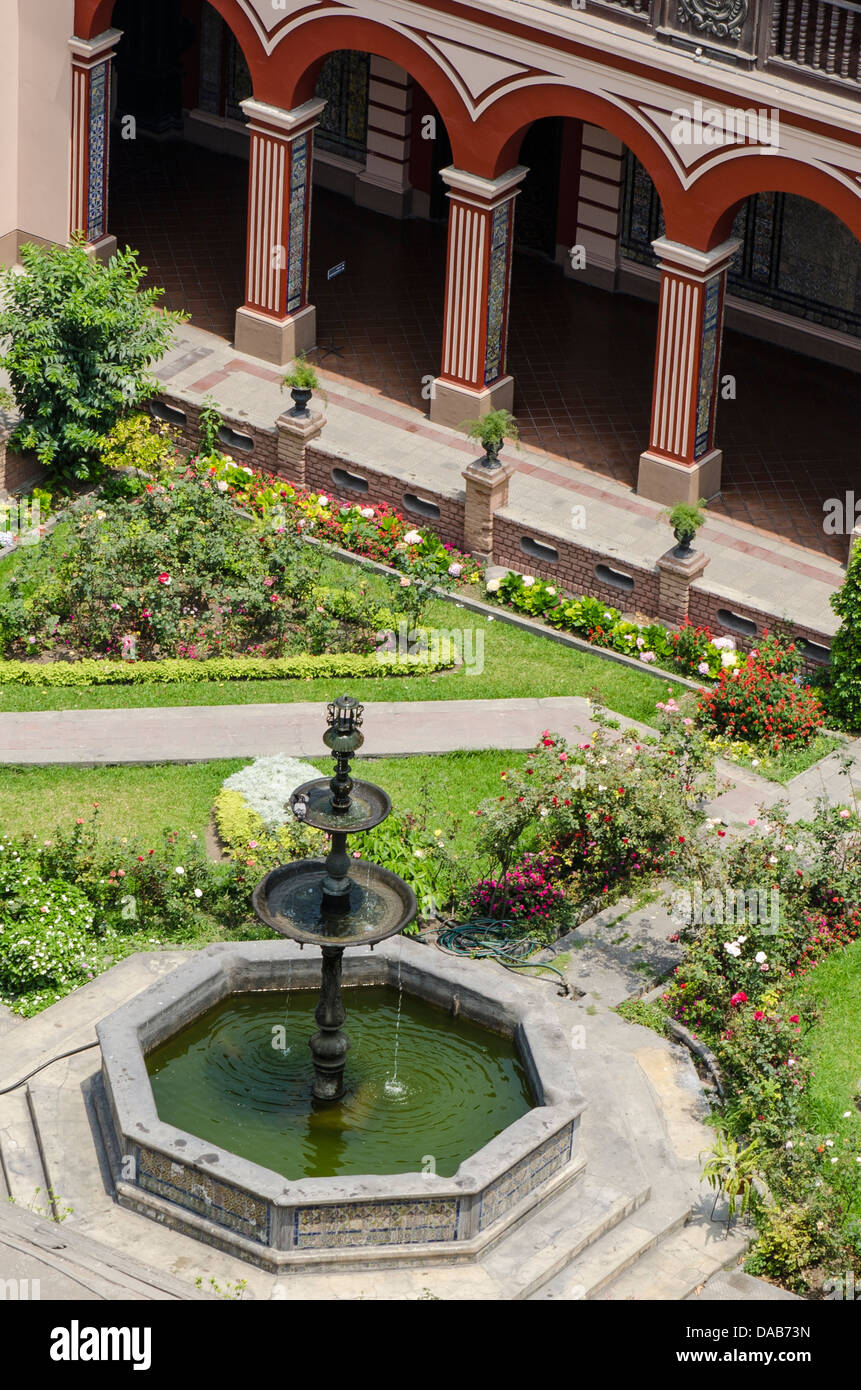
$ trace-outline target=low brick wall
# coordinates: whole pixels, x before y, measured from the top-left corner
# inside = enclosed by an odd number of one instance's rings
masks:
[[[455,498],[422,486],[412,485],[392,476],[357,464],[353,465],[328,451],[319,444],[312,444],[306,452],[306,482],[308,487],[331,494],[344,503],[358,503],[372,505],[376,502],[384,502],[418,525],[430,525],[444,542],[460,548],[464,547],[464,520],[465,494],[461,491]],[[353,489],[334,479],[332,472],[338,468],[367,483],[367,490]],[[438,517],[427,514],[405,500],[410,494],[438,508]]]
[[[657,570],[632,565],[582,545],[536,530],[498,514],[494,524],[494,561],[517,571],[531,573],[557,585],[560,589],[578,596],[591,595],[626,612],[636,611],[652,615],[658,612],[659,578]],[[632,588],[620,587],[605,581],[595,573],[599,564],[634,581]],[[559,558],[555,561],[528,553],[520,546],[523,539],[555,550]]]
[[[41,487],[47,476],[47,470],[41,465],[33,454],[20,454],[8,448],[8,440],[14,426],[4,426],[0,432],[0,492],[15,493],[36,485]]]
[[[831,636],[801,624],[792,624],[763,610],[726,599],[695,584],[690,591],[690,618],[694,625],[707,625],[715,636],[733,636],[738,647],[748,651],[753,649],[766,630],[772,633],[781,633],[830,649]],[[803,670],[809,675],[816,676],[827,662],[817,655],[806,653]],[[755,624],[756,633],[740,632],[740,627],[718,616],[720,612]]]
[[[238,435],[238,439],[228,436],[222,439],[221,446],[239,464],[273,473],[278,473],[278,435],[276,427],[266,428],[220,410],[225,429]],[[151,411],[156,422],[165,417],[174,431],[181,448],[196,451],[199,446],[199,419],[203,406],[192,403],[179,396],[162,393],[153,404],[157,409]],[[166,417],[157,411],[159,405],[167,408]],[[183,421],[171,416],[175,412],[185,417]],[[243,447],[246,439],[250,441],[252,448]]]
[[[500,511],[494,521],[494,563],[541,577],[573,596],[591,595],[625,612],[657,616],[659,609],[659,575],[657,569],[631,564],[574,541],[532,529]],[[306,449],[306,487],[326,493],[343,503],[386,503],[419,525],[428,524],[449,544],[464,548],[465,490],[452,496],[421,486],[413,486],[392,475],[347,461],[316,441]],[[750,650],[764,631],[786,631],[789,626],[774,614],[732,602],[706,589],[700,580],[690,590],[690,621],[695,625],[707,625],[714,635],[731,635],[741,649]],[[240,463],[285,477],[278,458],[278,431],[274,425],[268,429],[222,412],[225,427],[247,437],[254,447],[242,450],[236,441],[224,440],[223,447]],[[165,392],[159,399],[169,409],[183,413],[184,421],[175,425],[181,448],[198,449],[200,406]],[[831,636],[797,624],[793,634],[820,647],[830,648]],[[756,625],[756,632],[747,634],[717,616],[723,609]],[[824,664],[819,654],[806,654],[805,670],[814,676]],[[596,573],[601,566],[634,582],[628,588]],[[558,560],[529,549],[530,542],[557,554]],[[437,509],[438,515],[414,506],[415,497]],[[357,479],[355,487],[332,472],[336,469]]]

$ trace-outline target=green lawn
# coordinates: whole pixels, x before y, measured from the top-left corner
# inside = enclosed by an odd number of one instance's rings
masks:
[[[805,977],[796,997],[796,1004],[803,998],[813,999],[822,1010],[822,1017],[808,1039],[814,1074],[804,1096],[802,1114],[805,1123],[822,1133],[841,1131],[854,1124],[861,1135],[861,1118],[856,1103],[861,1092],[861,941],[856,941],[844,950],[837,950]],[[848,1120],[842,1117],[848,1109],[853,1117]]]
[[[453,603],[440,600],[429,605],[421,622],[428,628],[472,630],[472,651],[477,657],[483,640],[483,670],[472,675],[465,669],[388,681],[383,678],[350,683],[350,693],[362,700],[435,700],[593,695],[613,711],[652,724],[657,700],[666,698],[667,683],[589,652],[578,651],[495,619],[487,619]],[[343,682],[314,679],[293,681],[237,681],[161,686],[137,685],[59,689],[0,685],[0,711],[217,705],[331,700],[342,693]],[[320,584],[353,588],[363,584],[370,596],[382,602],[391,597],[392,587],[381,575],[326,555],[321,558]],[[17,561],[17,552],[0,563],[0,603]],[[45,564],[50,558],[45,546]]]
[[[171,764],[127,767],[71,768],[7,768],[0,783],[0,832],[9,833],[31,832],[48,839],[58,826],[68,827],[79,817],[88,818],[96,801],[99,805],[99,823],[103,835],[156,841],[164,828],[203,835],[215,797],[227,775],[251,761],[246,759],[183,765]],[[436,756],[355,760],[356,773],[380,784],[392,798],[394,813],[419,812],[426,804],[432,830],[450,812],[461,824],[456,840],[464,850],[472,822],[468,813],[486,796],[498,791],[500,771],[522,763],[524,755],[509,752],[463,752]],[[331,758],[309,759],[324,774],[332,770]]]

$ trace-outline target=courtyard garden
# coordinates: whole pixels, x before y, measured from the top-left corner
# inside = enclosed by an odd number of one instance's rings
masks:
[[[220,417],[214,403],[202,413],[200,446],[191,454],[141,409],[155,388],[146,368],[167,342],[131,256],[102,273],[79,248],[28,255],[28,275],[9,282],[0,329],[13,338],[6,362],[20,419],[18,446],[33,450],[50,474],[37,500],[43,527],[0,561],[0,712],[328,702],[348,688],[359,701],[436,701],[584,695],[591,701],[588,735],[547,730],[528,755],[494,750],[374,760],[369,774],[389,791],[395,811],[355,851],[406,879],[421,905],[414,931],[427,938],[446,922],[500,931],[527,958],[623,895],[688,892],[778,895],[772,920],[731,928],[716,911],[679,927],[684,957],[656,1000],[630,1014],[663,1032],[671,1019],[708,1047],[723,1084],[707,1175],[755,1220],[758,1234],[747,1269],[807,1295],[861,1264],[861,1043],[858,998],[861,830],[856,806],[821,804],[808,822],[790,823],[780,803],[731,831],[708,810],[718,756],[784,783],[833,751],[859,726],[861,545],[834,605],[842,620],[830,676],[812,684],[792,633],[766,633],[751,652],[688,622],[675,630],[524,574],[487,579],[482,566],[384,504],[358,504],[290,484],[239,464],[219,446]],[[0,1003],[30,1018],[133,952],[268,936],[250,910],[251,889],[275,865],[325,852],[326,837],[296,821],[284,806],[291,788],[330,765],[322,758],[298,763],[276,747],[264,758],[126,767],[7,768],[0,791]],[[48,346],[40,329],[58,302],[64,306]],[[52,356],[50,403],[43,389],[45,355]],[[470,642],[434,642],[434,634],[468,634]]]

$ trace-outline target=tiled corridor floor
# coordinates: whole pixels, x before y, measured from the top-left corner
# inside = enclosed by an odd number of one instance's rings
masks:
[[[639,454],[648,442],[656,306],[625,295],[611,295],[564,278],[559,268],[533,256],[518,254],[513,269],[509,368],[516,381],[515,411],[524,441],[634,487]],[[719,403],[716,443],[724,450],[723,492],[710,509],[837,558],[845,556],[846,538],[823,533],[823,502],[858,486],[858,423],[861,383],[857,375],[730,331],[725,336],[721,370],[737,377],[737,400]],[[418,220],[398,223],[318,188],[313,196],[311,298],[318,311],[318,341],[336,346],[341,354],[320,359],[330,369],[396,400],[427,410],[422,386],[439,371],[446,228]],[[187,309],[198,326],[231,338],[236,307],[243,301],[248,166],[242,161],[187,145],[113,141],[111,227],[121,242],[137,248],[153,282],[166,289],[166,306]],[[327,282],[326,269],[345,259],[347,272]]]

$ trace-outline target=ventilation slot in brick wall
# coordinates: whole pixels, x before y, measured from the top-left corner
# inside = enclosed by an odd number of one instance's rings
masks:
[[[179,426],[184,426],[187,422],[187,416],[185,412],[156,399],[149,403],[150,414],[158,420]]]
[[[594,572],[598,581],[609,586],[625,592],[633,592],[635,585],[635,581],[633,577],[610,567],[605,564],[597,564]]]
[[[829,663],[831,658],[831,652],[829,648],[803,638],[800,643],[801,650],[806,658],[814,662],[825,665]]]
[[[719,609],[717,613],[718,622],[723,626],[733,632],[745,636],[757,636],[757,626],[755,622],[729,610]]]
[[[527,555],[534,559],[547,563],[553,564],[558,562],[559,558],[558,552],[555,548],[537,541],[530,537],[520,537],[520,548]]]
[[[429,520],[440,520],[440,509],[436,504],[411,493],[404,493],[403,498],[403,505],[406,511]]]
[[[229,448],[247,453],[253,451],[255,444],[251,436],[237,431],[227,426],[219,428],[218,437],[219,441]]]
[[[366,494],[369,490],[369,483],[365,478],[340,467],[334,467],[331,471],[331,478],[336,487],[343,490]]]

